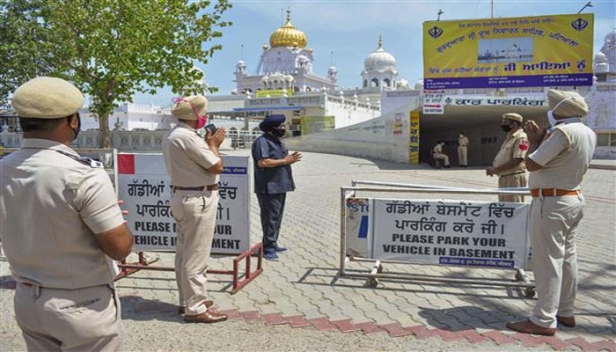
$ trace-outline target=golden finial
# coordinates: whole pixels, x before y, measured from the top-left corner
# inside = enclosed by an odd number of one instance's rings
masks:
[[[377,50],[382,48],[382,37],[383,36],[379,35],[378,47]]]

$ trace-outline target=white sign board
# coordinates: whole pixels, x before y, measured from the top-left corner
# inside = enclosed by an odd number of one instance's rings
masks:
[[[170,206],[171,189],[162,154],[118,154],[118,167],[119,199],[124,201],[123,209],[129,211],[125,218],[134,236],[134,249],[139,251],[144,250],[175,250],[176,240],[176,224],[171,215]],[[250,246],[250,216],[249,162],[247,156],[223,156],[224,170],[219,183],[219,191],[220,198],[216,220],[215,232],[212,247],[212,253],[236,254],[248,250]]]
[[[372,259],[397,260],[420,264],[448,265],[499,268],[504,269],[527,268],[530,246],[527,234],[527,220],[528,204],[522,203],[474,202],[451,200],[415,200],[371,199],[369,204],[372,230],[368,235],[370,245],[366,248]]]
[[[441,90],[424,90],[423,114],[444,114],[444,101],[443,103],[444,96],[444,92]]]
[[[346,234],[346,254],[349,256],[368,258],[370,251],[369,247],[371,243],[368,240],[370,229],[370,216],[369,199],[365,198],[350,198],[346,200]]]

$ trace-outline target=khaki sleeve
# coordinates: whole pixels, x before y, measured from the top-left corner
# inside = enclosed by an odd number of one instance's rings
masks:
[[[85,173],[79,183],[75,200],[75,204],[79,213],[81,218],[94,234],[98,234],[121,225],[124,221],[112,184],[109,177],[103,169],[92,169]]]
[[[512,149],[512,158],[517,159],[524,159],[529,149],[530,144],[526,136],[518,138],[514,141]]]
[[[549,162],[568,148],[568,141],[563,131],[558,129],[554,129],[547,137],[543,143],[539,147],[539,148],[529,155],[529,158],[541,166],[545,166]]]
[[[186,150],[188,155],[190,159],[205,169],[207,169],[217,164],[221,159],[215,154],[211,151],[209,147],[205,142],[205,141],[195,134],[195,136],[191,137],[190,141],[186,146]]]

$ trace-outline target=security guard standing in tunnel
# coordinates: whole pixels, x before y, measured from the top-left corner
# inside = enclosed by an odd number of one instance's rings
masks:
[[[0,235],[13,277],[17,283],[14,303],[16,320],[22,331],[28,350],[35,351],[95,351],[119,350],[123,339],[119,299],[113,287],[118,268],[112,260],[122,261],[132,250],[133,237],[124,221],[110,178],[99,162],[80,157],[69,145],[77,137],[80,127],[79,111],[85,98],[76,87],[65,80],[49,77],[38,77],[27,82],[18,88],[13,95],[12,104],[18,116],[24,138],[21,149],[0,160]]]
[[[486,174],[490,176],[496,175],[499,176],[498,184],[499,188],[505,188],[526,187],[527,183],[524,159],[529,148],[529,142],[527,136],[522,127],[523,117],[516,113],[505,113],[502,118],[501,127],[507,134],[506,138],[502,145],[493,162],[493,166],[486,169]],[[502,194],[498,196],[500,202],[524,202],[524,197],[520,195],[508,195]]]

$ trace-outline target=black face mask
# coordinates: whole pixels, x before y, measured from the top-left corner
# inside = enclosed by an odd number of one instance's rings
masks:
[[[73,130],[74,134],[74,139],[72,140],[76,140],[79,134],[81,126],[81,121],[79,113],[77,113],[76,116],[78,121],[78,125],[77,128],[70,128]],[[69,118],[69,126],[71,121]]]
[[[284,128],[275,128],[271,130],[272,134],[277,137],[283,137],[286,133],[286,129]]]
[[[501,125],[502,130],[507,133],[511,131],[512,129],[510,125]]]

